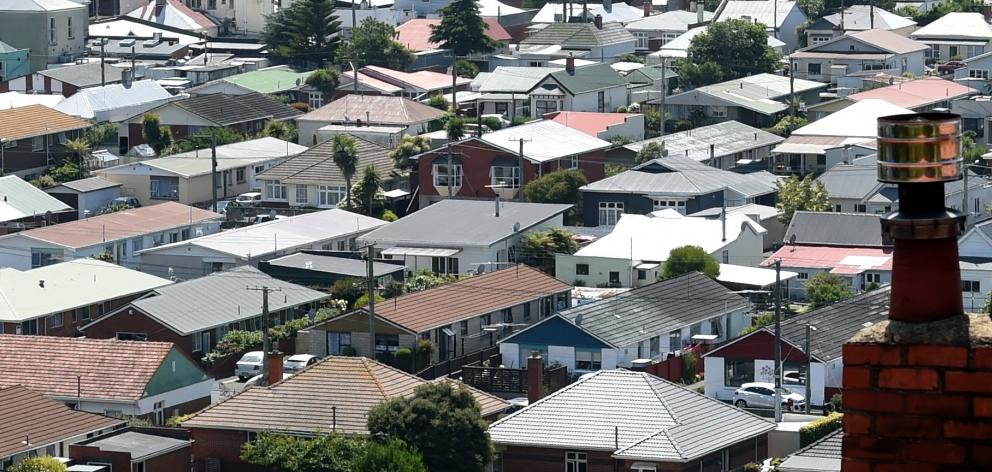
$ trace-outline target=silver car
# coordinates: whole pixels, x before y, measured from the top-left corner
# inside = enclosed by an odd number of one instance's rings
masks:
[[[319,357],[307,354],[296,354],[285,359],[283,364],[284,372],[291,373],[296,373],[308,366],[318,363]]]
[[[773,409],[775,404],[775,396],[774,383],[755,382],[744,384],[734,392],[733,402],[736,407],[743,408],[764,408]],[[805,399],[803,396],[780,387],[780,396],[784,411],[800,411],[805,409]]]
[[[252,351],[243,355],[241,359],[236,364],[236,368],[235,373],[241,382],[250,378],[260,374],[263,360],[263,351]]]

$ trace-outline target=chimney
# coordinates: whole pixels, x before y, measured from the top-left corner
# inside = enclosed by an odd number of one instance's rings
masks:
[[[652,11],[652,2],[648,0],[645,0],[643,4],[643,17],[648,17],[651,15]]]
[[[594,18],[594,24],[596,28],[601,30],[603,27],[603,20],[602,15],[597,14]]]
[[[527,392],[528,404],[532,404],[544,397],[544,360],[538,351],[533,351],[527,361]]]
[[[715,151],[715,146],[714,144],[710,144],[709,149],[709,153],[710,165],[714,165]]]
[[[992,5],[983,5],[982,10],[982,12],[986,22],[992,22]]]
[[[566,72],[570,74],[575,74],[575,57],[570,52],[566,59],[566,63],[565,68]]]
[[[705,8],[704,2],[697,2],[696,6],[697,20],[697,24],[702,24],[704,21],[704,6]]]
[[[931,471],[972,470],[992,470],[992,321],[988,314],[970,315],[963,313],[957,241],[966,217],[959,212],[944,208],[944,183],[961,179],[960,116],[930,113],[883,117],[878,120],[879,182],[898,184],[899,210],[881,218],[883,239],[894,241],[889,318],[864,329],[843,346],[843,471],[927,470]]]
[[[122,86],[126,88],[130,88],[132,84],[133,80],[133,69],[128,68],[121,71],[121,82]]]
[[[268,369],[268,374],[267,385],[272,385],[282,380],[283,378],[283,364],[284,354],[277,351],[272,351],[267,355]]]

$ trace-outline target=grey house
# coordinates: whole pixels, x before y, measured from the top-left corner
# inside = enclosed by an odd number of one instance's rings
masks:
[[[89,18],[86,4],[67,0],[0,0],[0,40],[14,47],[22,49],[30,49],[31,72],[47,69],[47,65],[70,62],[85,53],[85,40],[87,35]]]

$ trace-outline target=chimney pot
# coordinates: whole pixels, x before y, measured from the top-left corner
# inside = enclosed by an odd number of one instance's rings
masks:
[[[528,404],[532,404],[540,400],[544,395],[544,362],[542,357],[538,351],[533,351],[527,361],[527,376],[528,382],[527,392]]]
[[[272,385],[282,380],[283,378],[283,364],[284,354],[277,351],[273,351],[268,354],[267,360],[268,364],[268,374],[267,385]]]

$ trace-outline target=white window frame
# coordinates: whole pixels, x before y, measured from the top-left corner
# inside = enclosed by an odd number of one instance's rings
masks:
[[[346,188],[342,186],[318,185],[318,207],[337,207],[338,203],[344,200],[346,196]]]
[[[877,273],[866,273],[865,275],[865,279],[866,283],[870,284],[871,283],[881,283],[881,274]]]
[[[652,198],[653,204],[653,210],[655,211],[662,210],[667,208],[671,208],[676,209],[680,214],[685,214],[686,210],[686,201],[682,200],[665,198]]]
[[[64,316],[62,312],[56,313],[51,316],[51,326],[54,328],[60,328],[64,326]]]
[[[323,104],[323,93],[318,91],[312,91],[308,93],[308,105],[312,108],[316,109],[321,107]]]
[[[201,333],[197,332],[192,335],[192,347],[191,352],[202,352],[202,342]]]
[[[447,163],[436,163],[432,165],[432,176],[434,187],[447,187],[447,178],[449,174],[447,170]],[[460,164],[452,164],[453,176],[452,187],[460,187],[463,183],[463,166]],[[444,179],[442,182],[442,168]]]
[[[295,194],[296,203],[301,204],[309,204],[308,195],[308,185],[297,185],[295,190],[296,196]]]
[[[588,453],[577,451],[565,451],[565,472],[584,472],[588,471]]]
[[[57,45],[58,43],[57,33],[56,18],[51,16],[49,19],[49,35],[50,45]]]
[[[265,196],[267,200],[278,201],[288,201],[287,186],[276,181],[266,181],[265,186]]]
[[[989,78],[989,71],[986,69],[975,69],[969,68],[968,73],[968,77],[970,78],[988,80]]]
[[[520,168],[516,166],[492,166],[490,169],[490,184],[495,187],[511,188],[515,189],[520,187]]]
[[[599,212],[599,226],[615,226],[624,212],[625,207],[623,202],[600,202],[598,206]]]
[[[637,40],[636,47],[638,49],[647,49],[649,46],[649,40],[648,33],[644,32],[634,32],[634,36],[635,36]]]

